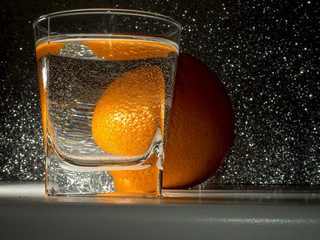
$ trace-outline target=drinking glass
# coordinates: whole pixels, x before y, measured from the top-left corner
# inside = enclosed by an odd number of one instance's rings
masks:
[[[51,195],[118,195],[161,196],[165,143],[174,85],[181,27],[178,22],[166,16],[147,12],[113,9],[86,9],[52,13],[39,17],[33,24],[35,35],[40,94],[46,168],[46,194]]]

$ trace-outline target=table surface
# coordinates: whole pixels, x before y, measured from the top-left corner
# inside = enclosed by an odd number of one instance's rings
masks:
[[[175,189],[171,190],[167,189],[163,190],[163,198],[136,197],[128,196],[121,197],[115,196],[110,197],[100,196],[46,196],[44,183],[38,182],[0,182],[0,201],[30,202],[41,203],[55,203],[100,204],[136,204],[157,205],[159,204],[166,205],[170,204],[175,205],[205,205],[203,204],[217,205],[279,205],[320,206],[320,186],[261,186],[263,187],[253,186],[213,185],[203,189],[195,187],[190,189]]]
[[[21,183],[0,183],[0,230],[2,239],[19,239],[27,237],[27,239],[41,239],[45,235],[47,239],[56,239],[57,234],[73,239],[101,238],[107,234],[113,239],[149,239],[151,235],[153,239],[292,239],[320,239],[320,187],[254,187],[214,186],[210,189],[164,190],[162,198],[122,197],[62,196],[45,196],[43,183],[23,182]]]

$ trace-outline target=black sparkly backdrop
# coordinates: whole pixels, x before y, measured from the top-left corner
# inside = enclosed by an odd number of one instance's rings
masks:
[[[0,77],[1,81],[0,104],[1,108],[0,169],[0,180],[44,180],[44,164],[38,82],[37,78],[32,23],[39,15],[56,11],[84,8],[125,8],[155,12],[171,16],[183,25],[181,51],[188,52],[202,60],[216,72],[226,87],[234,106],[236,120],[235,141],[230,152],[209,182],[227,184],[320,184],[320,169],[319,150],[320,130],[319,123],[320,117],[319,104],[320,90],[319,67],[320,61],[319,46],[320,36],[319,29],[320,25],[319,2],[315,0],[305,1],[256,1],[252,0],[224,1],[120,1],[82,1],[24,1],[1,1],[0,6],[1,17],[0,34]]]

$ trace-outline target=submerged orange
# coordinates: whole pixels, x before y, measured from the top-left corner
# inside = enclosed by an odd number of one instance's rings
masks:
[[[96,106],[92,119],[92,134],[95,141],[100,148],[105,151],[112,154],[126,156],[136,156],[146,154],[151,146],[155,135],[164,133],[165,89],[165,82],[164,75],[160,67],[153,65],[146,65],[126,72],[111,83],[105,90]],[[161,57],[165,57],[171,52],[177,50],[166,45],[149,42],[129,41],[91,41],[86,43],[97,56],[103,59],[112,60],[131,60]],[[147,168],[140,170],[129,170],[107,171],[112,175],[117,192],[112,194],[123,194],[158,195],[160,191],[160,185],[159,178],[160,170],[158,166],[159,157],[154,152],[143,165]]]
[[[126,156],[136,156],[145,154],[151,145],[157,129],[163,132],[164,118],[165,91],[164,76],[162,70],[157,66],[148,65],[131,70],[123,74],[108,86],[97,104],[92,119],[92,134],[95,141],[100,148],[105,151],[112,154]]]

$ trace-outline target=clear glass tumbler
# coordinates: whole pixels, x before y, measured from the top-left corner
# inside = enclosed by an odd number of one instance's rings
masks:
[[[166,16],[140,11],[109,9],[85,9],[53,13],[39,17],[33,24],[35,32],[37,58],[46,163],[46,194],[51,195],[87,194],[92,195],[124,195],[161,196],[162,174],[166,135],[174,85],[181,27],[179,23]]]

